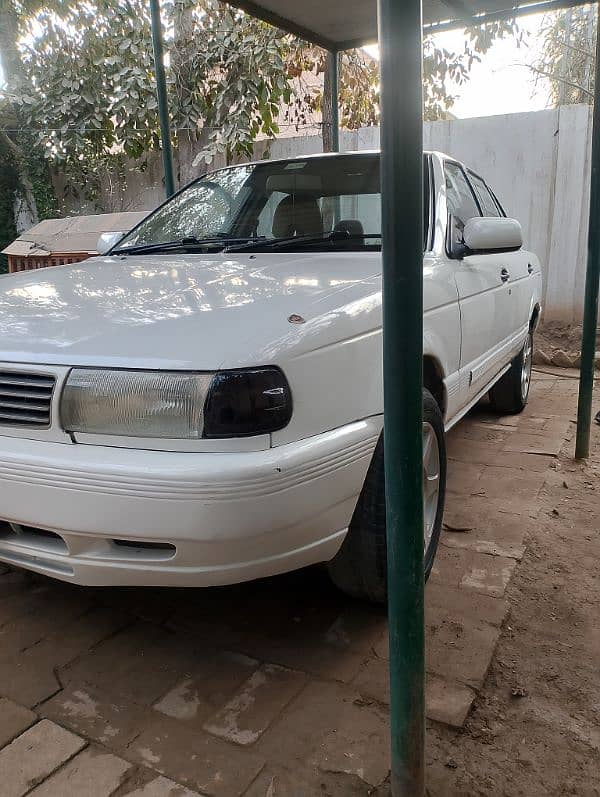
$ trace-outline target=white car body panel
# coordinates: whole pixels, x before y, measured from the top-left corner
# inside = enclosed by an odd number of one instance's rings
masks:
[[[205,255],[173,254],[96,257],[81,263],[0,277],[0,370],[50,374],[57,377],[49,429],[0,426],[0,520],[57,534],[46,538],[26,529],[21,535],[0,524],[0,559],[75,583],[200,586],[238,582],[331,559],[341,546],[383,424],[382,358],[381,255],[375,252],[259,252]],[[291,422],[278,432],[240,439],[172,441],[66,433],[60,426],[60,393],[71,367],[207,371],[265,365],[279,366],[287,377],[294,398]],[[431,245],[424,258],[424,351],[443,380],[445,426],[450,427],[499,378],[523,345],[531,319],[540,309],[541,273],[538,259],[528,251],[470,256],[458,262],[447,255],[443,155],[432,154],[436,207]],[[173,545],[174,551],[135,547],[135,542]],[[511,273],[507,282],[500,279],[502,267]],[[129,550],[113,541],[131,541]]]

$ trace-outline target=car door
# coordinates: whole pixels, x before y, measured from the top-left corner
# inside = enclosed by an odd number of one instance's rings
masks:
[[[489,253],[464,256],[454,260],[454,271],[459,299],[462,335],[460,376],[461,392],[465,404],[472,400],[503,367],[503,349],[506,339],[510,337],[513,325],[513,311],[506,270],[506,256]],[[444,164],[448,224],[454,226],[448,232],[461,237],[464,226],[469,219],[483,215],[478,200],[462,166],[454,161],[446,160]]]
[[[534,267],[533,258],[530,252],[523,249],[518,251],[504,253],[499,256],[503,267],[508,273],[508,292],[510,299],[510,330],[515,338],[510,345],[509,356],[513,356],[521,347],[530,319],[532,310],[531,306],[532,286]],[[468,175],[477,197],[484,216],[507,216],[495,194],[480,176],[469,170]]]

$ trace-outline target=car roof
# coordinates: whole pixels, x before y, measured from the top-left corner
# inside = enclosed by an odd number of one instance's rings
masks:
[[[356,157],[368,155],[381,155],[381,149],[370,149],[368,150],[360,150],[337,152],[303,154],[287,157],[268,159],[264,159],[238,163],[223,167],[219,167],[210,171],[220,171],[241,166],[253,166],[310,160],[323,159],[331,159],[341,157]],[[435,155],[443,159],[458,160],[438,151],[429,150],[425,150],[423,155]]]

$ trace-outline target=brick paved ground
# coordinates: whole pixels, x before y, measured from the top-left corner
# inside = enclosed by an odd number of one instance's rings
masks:
[[[348,600],[331,587],[324,572],[317,568],[253,584],[206,590],[84,589],[0,567],[0,793],[5,797],[109,797],[191,797],[198,794],[219,797],[294,797],[317,794],[364,795],[386,780],[388,773],[388,709],[386,616],[383,611]],[[460,727],[485,679],[508,608],[503,593],[524,551],[524,540],[539,511],[538,494],[567,434],[574,412],[576,382],[537,374],[529,407],[522,416],[498,418],[479,408],[449,434],[449,488],[445,531],[427,592],[427,713],[430,720]]]

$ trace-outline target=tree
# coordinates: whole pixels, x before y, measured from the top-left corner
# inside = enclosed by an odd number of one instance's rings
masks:
[[[5,217],[8,207],[22,200],[28,209],[32,224],[36,223],[39,218],[34,188],[27,170],[25,159],[13,137],[5,131],[14,129],[9,125],[18,125],[20,121],[15,111],[10,94],[0,104],[0,147],[1,157],[11,161],[9,199],[3,203],[3,211],[1,225],[7,227],[11,235],[14,224],[14,218]],[[18,48],[19,37],[21,32],[20,23],[23,17],[38,10],[40,3],[27,0],[19,4],[10,0],[0,0],[0,67],[6,83],[15,95],[19,92],[25,82],[25,78]],[[8,182],[3,187],[6,192]]]
[[[536,84],[542,83],[548,88],[550,104],[556,107],[562,104],[575,103],[592,103],[594,94],[596,9],[595,4],[545,15],[540,31],[542,42],[540,55],[530,66],[536,77]]]
[[[54,167],[67,174],[72,186],[84,186],[93,199],[102,178],[124,169],[125,159],[131,159],[143,169],[149,152],[160,147],[148,0],[45,0],[0,0],[2,7],[12,7],[10,20],[13,65],[8,68],[9,91],[22,128],[35,132],[36,141]],[[302,127],[309,114],[324,114],[325,130],[329,130],[322,88],[307,86],[304,77],[308,73],[328,78],[326,51],[294,38],[217,0],[162,0],[171,122],[181,183],[193,176],[182,171],[196,153],[195,174],[219,152],[229,159],[249,154],[258,135],[273,139],[279,132],[278,120],[285,111],[285,123]],[[454,101],[452,90],[468,80],[469,70],[496,38],[514,32],[512,24],[498,23],[468,31],[464,51],[455,53],[440,49],[432,38],[427,39],[424,47],[426,118],[443,118]],[[340,56],[340,117],[342,126],[352,129],[378,122],[378,63],[360,49]]]

